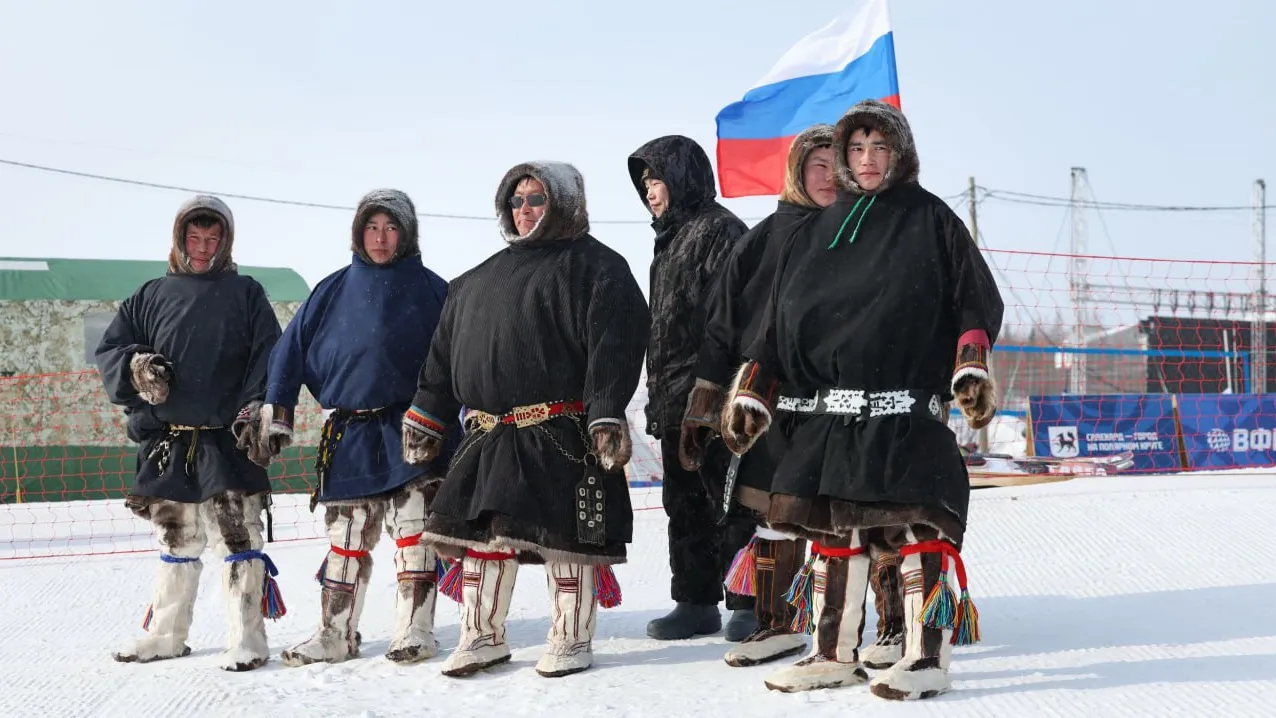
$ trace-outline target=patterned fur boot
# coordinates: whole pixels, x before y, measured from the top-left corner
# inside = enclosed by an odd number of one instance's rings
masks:
[[[814,630],[812,651],[806,658],[769,676],[765,681],[768,688],[783,692],[797,692],[860,684],[869,679],[859,660],[858,650],[865,618],[864,607],[871,563],[866,551],[859,545],[857,537],[851,548],[841,548],[814,546],[811,570],[810,604]]]
[[[547,648],[537,663],[536,671],[544,677],[560,677],[584,671],[592,665],[592,639],[596,629],[598,603],[595,597],[595,575],[593,566],[548,562],[545,567],[551,602],[550,629]]]
[[[462,589],[463,605],[462,630],[458,647],[448,658],[442,672],[449,677],[467,676],[508,661],[512,655],[505,636],[505,622],[510,606],[518,568],[518,564],[512,552],[484,552],[468,550],[462,561]]]
[[[861,660],[866,667],[875,670],[885,669],[899,661],[903,655],[904,625],[902,589],[898,555],[893,553],[881,553],[874,562],[871,584],[875,599],[875,607],[878,619],[875,643],[863,649],[860,653]]]
[[[762,664],[799,653],[807,647],[804,636],[794,631],[791,626],[795,613],[794,607],[786,600],[787,590],[801,567],[806,554],[806,540],[783,538],[775,539],[763,537],[764,530],[760,529],[754,543],[754,594],[758,628],[739,644],[728,651],[724,658],[728,665],[742,667]]]
[[[964,566],[952,544],[942,540],[917,541],[910,531],[909,544],[900,549],[904,593],[905,649],[901,660],[875,677],[869,685],[873,695],[892,700],[910,700],[930,698],[946,692],[952,686],[948,675],[954,644],[967,645],[979,641],[978,615],[967,593]],[[948,564],[954,562],[961,594],[960,599],[955,597],[948,582]]]
[[[439,648],[433,630],[439,581],[442,577],[438,574],[436,553],[420,542],[426,516],[426,497],[423,487],[410,485],[390,499],[386,515],[386,524],[396,543],[395,563],[397,574],[397,585],[394,630],[386,658],[397,663],[414,663],[437,656]]]
[[[317,662],[337,663],[359,656],[359,635],[357,630],[373,565],[370,552],[379,540],[384,512],[383,504],[370,503],[358,506],[328,506],[325,518],[332,544],[317,576],[321,584],[321,612],[320,627],[310,639],[282,652],[281,657],[286,665],[294,667]]]

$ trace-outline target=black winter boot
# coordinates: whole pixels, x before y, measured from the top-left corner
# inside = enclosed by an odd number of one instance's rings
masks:
[[[725,639],[730,642],[738,642],[742,641],[754,632],[758,627],[758,622],[754,609],[735,609],[725,627],[724,634]]]
[[[715,633],[722,629],[720,612],[717,605],[696,605],[684,602],[678,602],[673,610],[665,616],[648,622],[647,635],[655,640],[681,640],[691,638],[697,635],[706,635]]]

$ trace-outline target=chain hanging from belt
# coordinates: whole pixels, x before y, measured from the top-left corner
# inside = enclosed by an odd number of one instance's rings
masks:
[[[560,453],[570,461],[577,464],[586,464],[590,457],[597,458],[589,448],[591,443],[580,418],[585,410],[582,402],[560,401],[515,407],[506,414],[496,415],[474,409],[467,410],[464,420],[467,434],[449,464],[449,470],[456,465],[465,454],[500,424],[511,425],[518,429],[533,428],[541,432]],[[543,424],[559,416],[569,418],[576,427],[586,447],[586,456],[579,458],[573,456]]]
[[[312,513],[317,505],[318,497],[323,493],[327,476],[330,470],[335,449],[342,439],[347,425],[353,421],[368,421],[381,416],[385,412],[385,407],[371,409],[333,409],[324,422],[316,455],[315,466],[318,487],[312,492],[309,509]]]
[[[583,477],[573,488],[573,513],[576,520],[577,540],[582,543],[602,546],[606,544],[606,492],[599,469],[599,461],[580,416],[585,410],[582,402],[551,402],[534,405],[516,407],[508,413],[499,416],[476,410],[467,411],[465,423],[469,433],[450,465],[454,465],[470,448],[478,443],[499,425],[512,425],[517,429],[532,428],[541,432],[559,452],[571,462],[584,467]],[[585,456],[577,458],[562,445],[544,424],[557,416],[564,416],[572,421],[579,433],[585,446]]]
[[[189,445],[186,454],[186,473],[188,477],[194,478],[196,465],[197,449],[200,432],[225,429],[225,426],[195,426],[175,424],[169,424],[164,436],[155,445],[147,455],[147,460],[158,458],[158,471],[160,476],[165,475],[171,458],[172,444],[183,433],[190,433]]]

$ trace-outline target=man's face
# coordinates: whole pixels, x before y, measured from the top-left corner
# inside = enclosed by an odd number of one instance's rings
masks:
[[[877,130],[867,131],[861,128],[852,134],[847,150],[847,162],[856,183],[865,191],[874,191],[880,187],[891,164],[892,151],[881,132]]]
[[[370,217],[365,224],[363,231],[363,249],[376,264],[384,264],[390,261],[395,255],[399,242],[401,229],[397,224],[387,213],[379,212]]]
[[[519,237],[525,237],[532,231],[543,216],[548,206],[548,201],[544,186],[540,181],[534,178],[528,177],[519,182],[511,199],[512,216],[516,232]]]
[[[802,175],[803,188],[808,196],[820,207],[829,207],[836,199],[836,187],[834,177],[834,152],[832,147],[826,146],[812,150],[803,162]]]
[[[185,249],[192,268],[197,273],[207,272],[222,240],[223,232],[222,224],[218,223],[208,228],[201,228],[191,223],[187,225],[185,233]]]
[[[668,208],[668,189],[664,182],[658,179],[648,178],[643,181],[646,188],[646,198],[651,211],[655,218],[660,218]]]

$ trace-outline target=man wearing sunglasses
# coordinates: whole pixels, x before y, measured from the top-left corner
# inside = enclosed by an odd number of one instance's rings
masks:
[[[717,604],[724,599],[733,614],[725,632],[728,640],[741,641],[756,628],[753,598],[725,592],[723,582],[732,557],[750,540],[755,525],[743,512],[729,517],[724,527],[717,524],[716,497],[720,497],[730,456],[720,441],[709,444],[698,472],[682,469],[679,459],[680,429],[696,379],[695,370],[705,327],[710,284],[719,266],[748,226],[716,200],[715,176],[704,148],[685,136],[660,137],[643,145],[628,158],[628,168],[634,187],[653,217],[655,252],[650,272],[651,336],[647,354],[647,432],[661,441],[663,471],[663,503],[668,516],[672,598],[677,604],[672,613],[648,623],[648,636],[660,640],[678,640],[716,632],[723,627]]]

